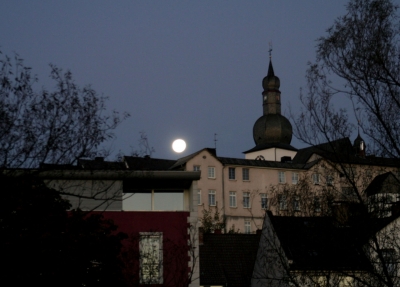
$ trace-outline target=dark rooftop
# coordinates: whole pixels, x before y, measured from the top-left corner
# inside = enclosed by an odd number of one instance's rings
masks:
[[[254,266],[260,238],[260,234],[204,234],[204,244],[200,246],[200,285],[220,285],[232,287],[247,286],[251,286],[251,279]]]
[[[293,261],[291,268],[294,270],[365,270],[369,268],[369,264],[362,250],[362,245],[365,241],[366,233],[358,227],[346,227],[337,225],[331,217],[295,217],[275,216],[269,215],[275,231],[288,259]]]

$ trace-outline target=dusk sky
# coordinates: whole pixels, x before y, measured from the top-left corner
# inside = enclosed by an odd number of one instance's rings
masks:
[[[16,51],[38,76],[40,85],[50,89],[53,84],[49,79],[50,63],[72,72],[75,80],[82,87],[89,84],[100,94],[109,97],[106,109],[130,112],[131,116],[115,130],[116,139],[108,143],[116,154],[119,150],[128,155],[132,149],[138,149],[139,131],[145,131],[155,151],[152,157],[159,158],[177,159],[206,147],[214,147],[214,134],[217,133],[217,156],[244,158],[242,152],[255,147],[252,135],[252,129],[255,122],[262,114],[262,80],[267,74],[269,59],[269,42],[272,42],[272,58],[275,74],[281,79],[282,114],[287,116],[290,103],[292,110],[298,109],[300,88],[306,86],[305,74],[308,61],[314,61],[316,39],[323,36],[338,16],[344,15],[347,1],[294,0],[210,1],[57,1],[10,0],[0,2],[0,50],[11,57]],[[171,148],[172,140],[182,137],[187,143],[187,149],[181,154],[174,153]],[[296,148],[305,147],[293,137],[292,144]]]

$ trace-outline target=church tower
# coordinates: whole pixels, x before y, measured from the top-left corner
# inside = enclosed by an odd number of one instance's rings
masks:
[[[252,149],[245,152],[246,156],[246,159],[261,159],[277,161],[281,161],[282,157],[287,160],[295,155],[297,150],[290,145],[292,137],[292,126],[288,119],[285,116],[281,115],[281,104],[280,79],[275,75],[270,55],[269,67],[267,76],[262,81],[263,90],[262,95],[263,115],[259,118],[258,118],[253,127],[253,136],[256,146]]]

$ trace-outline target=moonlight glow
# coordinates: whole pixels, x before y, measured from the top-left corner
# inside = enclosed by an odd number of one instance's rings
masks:
[[[178,139],[174,141],[172,145],[172,149],[176,152],[179,153],[183,152],[186,148],[186,144],[184,140],[180,139]]]

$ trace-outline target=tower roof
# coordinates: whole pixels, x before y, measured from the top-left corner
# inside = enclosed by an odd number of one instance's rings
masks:
[[[262,83],[264,91],[262,92],[263,98],[263,114],[255,123],[253,129],[253,136],[256,146],[268,144],[277,143],[290,145],[292,137],[292,126],[289,120],[281,114],[281,103],[279,87],[280,87],[280,79],[275,75],[271,59],[270,58],[267,76],[263,79]]]

